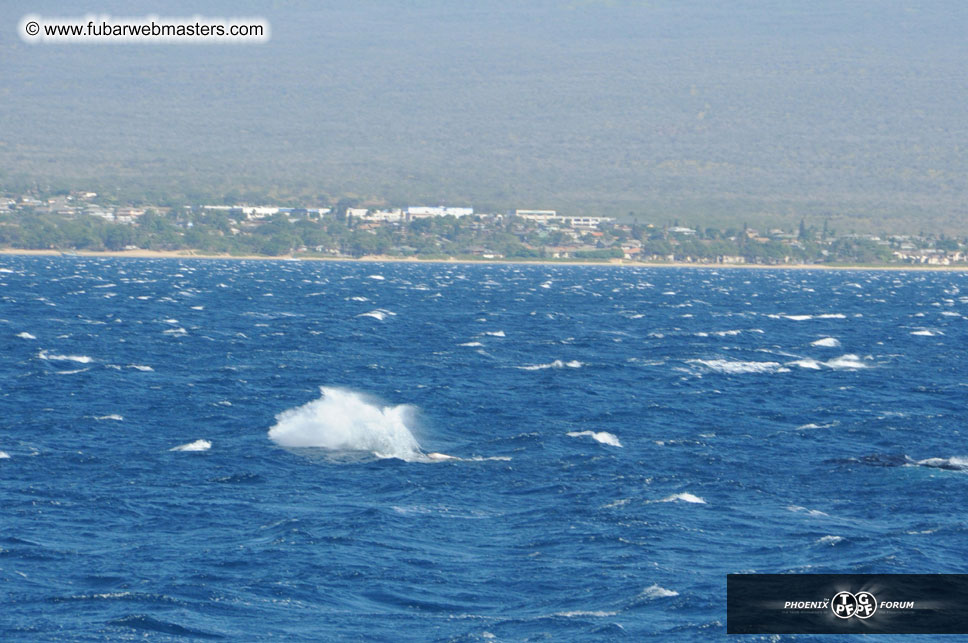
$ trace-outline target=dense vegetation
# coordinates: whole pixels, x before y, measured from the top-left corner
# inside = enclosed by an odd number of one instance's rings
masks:
[[[585,231],[576,240],[567,230],[546,228],[519,218],[445,217],[422,219],[400,224],[369,225],[339,215],[313,220],[278,214],[257,223],[228,213],[179,209],[166,213],[150,210],[140,217],[137,225],[112,223],[95,216],[66,217],[56,214],[21,212],[0,215],[0,248],[112,251],[135,249],[162,250],[189,250],[209,254],[285,256],[289,255],[362,257],[376,255],[427,258],[462,257],[525,259],[563,258],[596,261],[624,258],[631,247],[635,249],[635,258],[653,261],[716,261],[741,259],[747,263],[826,263],[881,264],[897,261],[894,252],[913,243],[937,252],[965,251],[968,240],[948,237],[882,240],[856,235],[835,236],[834,231],[801,224],[796,234],[777,231],[776,238],[765,238],[743,229],[719,229],[711,227],[683,234],[674,228],[604,223],[599,232]]]

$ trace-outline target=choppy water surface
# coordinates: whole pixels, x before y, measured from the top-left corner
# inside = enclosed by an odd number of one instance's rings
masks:
[[[968,572],[968,537],[962,504],[967,484],[968,278],[962,273],[838,272],[50,258],[0,258],[0,585],[4,639],[359,639],[414,640],[641,639],[701,640],[725,634],[725,575],[730,572]]]

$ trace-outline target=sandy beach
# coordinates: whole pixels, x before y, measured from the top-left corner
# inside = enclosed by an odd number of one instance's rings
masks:
[[[459,264],[502,264],[525,265],[611,266],[665,268],[803,270],[851,270],[968,272],[968,265],[938,265],[902,264],[866,265],[796,264],[729,264],[674,262],[643,262],[615,259],[606,261],[539,260],[436,258],[430,259],[376,255],[357,258],[316,256],[281,256],[208,254],[192,250],[162,251],[141,249],[121,251],[78,251],[69,253],[56,250],[41,250],[1,248],[0,255],[43,256],[109,257],[126,258],[228,260],[287,261],[321,261],[379,263],[436,263]]]

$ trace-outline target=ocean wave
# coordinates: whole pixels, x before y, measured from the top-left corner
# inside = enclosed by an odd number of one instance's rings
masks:
[[[826,544],[833,545],[844,540],[843,537],[834,535],[826,535],[815,541],[820,544]]]
[[[467,342],[459,344],[459,346],[468,347],[482,347],[483,345],[481,342],[473,341],[469,342]]]
[[[935,331],[927,329],[919,329],[910,333],[910,335],[917,336],[922,336],[933,337],[943,335],[943,333],[939,331]]]
[[[3,451],[0,451],[0,459],[9,459],[11,456],[7,453]]]
[[[817,517],[829,517],[829,514],[822,511],[816,510],[807,509],[806,507],[795,505],[790,505],[785,508],[789,511],[796,513],[805,513],[810,516]]]
[[[683,493],[674,494],[660,500],[657,502],[684,502],[694,504],[707,504],[703,498],[687,492],[681,492]]]
[[[616,616],[619,612],[615,611],[587,610],[576,610],[572,611],[555,612],[553,616],[570,618],[577,617],[607,617]]]
[[[737,361],[721,359],[712,360],[695,359],[691,360],[687,360],[687,363],[697,364],[715,372],[726,374],[764,374],[788,372],[789,370],[778,362],[768,361],[769,362],[751,361]]]
[[[654,584],[642,590],[640,597],[653,599],[656,598],[662,598],[678,596],[679,592],[662,587],[657,584]]]
[[[35,340],[36,338],[35,336],[28,332],[22,332],[15,335],[19,338],[30,340]]]
[[[503,330],[500,330],[496,331],[485,331],[482,335],[496,337],[500,337],[502,338],[506,336],[504,331]]]
[[[357,317],[368,317],[376,319],[380,321],[384,321],[388,316],[394,316],[397,314],[385,309],[377,309],[372,311],[371,311],[357,315]]]
[[[580,368],[584,365],[582,362],[575,360],[565,362],[557,359],[550,363],[524,366],[517,366],[518,369],[532,371],[548,369],[576,368]]]
[[[43,350],[38,353],[38,358],[43,360],[58,361],[71,361],[86,364],[91,363],[94,361],[91,357],[83,355],[68,355],[50,354],[47,350]]]
[[[617,437],[613,434],[608,432],[580,431],[567,432],[567,435],[571,437],[582,437],[587,436],[602,444],[621,448],[623,446]]]
[[[863,361],[856,354],[846,354],[823,363],[828,367],[833,369],[854,370],[868,368],[869,365]]]
[[[201,439],[171,448],[170,451],[187,452],[197,452],[206,451],[210,449],[212,445],[211,441]]]
[[[825,337],[812,342],[811,341],[811,346],[824,347],[839,347],[841,344],[839,340],[835,338],[831,337]]]
[[[789,365],[811,370],[821,370],[821,363],[816,360],[809,358],[805,358],[797,360],[786,363]]]
[[[135,364],[127,364],[127,368],[138,370],[144,372],[152,372],[155,370],[151,366]]]

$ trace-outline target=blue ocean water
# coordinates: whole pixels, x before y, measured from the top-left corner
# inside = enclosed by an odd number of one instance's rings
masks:
[[[216,261],[3,256],[0,267],[0,482],[0,636],[5,640],[636,640],[725,638],[725,576],[735,572],[869,573],[968,573],[968,532],[961,504],[968,482],[968,447],[964,442],[968,380],[968,275],[963,273],[678,269],[548,266]]]

